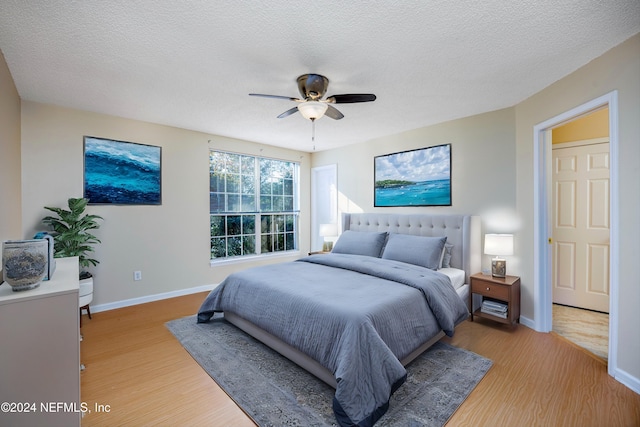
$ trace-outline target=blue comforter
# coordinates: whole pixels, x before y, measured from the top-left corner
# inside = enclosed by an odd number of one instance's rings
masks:
[[[456,325],[468,316],[467,308],[453,288],[447,276],[425,268],[395,261],[356,255],[330,254],[306,257],[297,261],[252,268],[230,275],[208,295],[198,312],[198,322],[207,322],[215,312],[229,311],[239,315],[308,355],[334,373],[337,383],[333,406],[336,418],[340,425],[372,426],[387,410],[391,394],[406,380],[406,371],[399,361],[442,330],[450,337]]]

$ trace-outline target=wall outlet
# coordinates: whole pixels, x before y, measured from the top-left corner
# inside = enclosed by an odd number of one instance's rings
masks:
[[[134,271],[134,279],[135,281],[139,281],[142,280],[142,275],[141,271]]]

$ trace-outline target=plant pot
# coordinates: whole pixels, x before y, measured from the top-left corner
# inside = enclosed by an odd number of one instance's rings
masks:
[[[79,282],[79,307],[81,308],[87,306],[92,302],[93,296],[93,278],[91,277],[86,279],[81,279]]]
[[[46,275],[48,267],[48,260],[49,242],[45,239],[34,239],[32,240],[26,240],[4,241],[2,248],[3,279],[11,286],[13,291],[20,291],[33,289],[38,287]]]

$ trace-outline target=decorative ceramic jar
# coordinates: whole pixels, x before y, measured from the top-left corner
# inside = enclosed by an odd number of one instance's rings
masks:
[[[48,241],[45,239],[34,239],[32,240],[24,240],[4,241],[2,248],[2,257],[3,279],[12,287],[13,291],[22,291],[37,288],[44,278],[47,273],[48,263]]]

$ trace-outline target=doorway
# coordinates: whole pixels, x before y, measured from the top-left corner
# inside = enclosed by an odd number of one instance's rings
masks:
[[[604,108],[556,128],[552,131],[551,206],[552,232],[551,236],[552,260],[552,331],[606,362],[608,358],[609,289],[609,241],[610,235],[609,134],[608,109]]]
[[[321,232],[322,225],[327,224],[336,226],[336,236],[328,236],[331,237],[337,237],[337,225],[338,221],[337,208],[338,199],[337,194],[337,164],[330,165],[312,168],[311,175],[311,204],[312,208],[311,223],[311,251],[318,251],[323,247],[324,237]]]
[[[609,277],[610,288],[609,311],[608,373],[613,376],[617,368],[616,358],[618,321],[617,317],[618,299],[618,232],[618,166],[617,91],[614,91],[534,126],[534,201],[535,205],[534,218],[534,291],[535,317],[534,328],[541,332],[550,332],[552,328],[552,299],[553,263],[551,246],[552,224],[551,206],[553,201],[550,189],[552,156],[551,143],[551,131],[555,128],[595,111],[608,107],[609,111],[610,167],[610,208],[611,224],[610,228]]]

